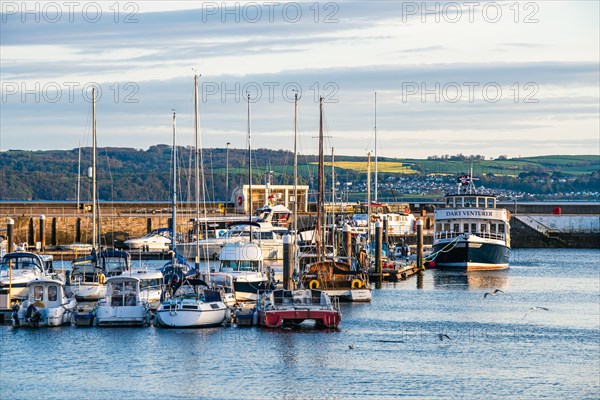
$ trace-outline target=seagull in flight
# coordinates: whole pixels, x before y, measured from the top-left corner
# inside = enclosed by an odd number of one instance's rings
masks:
[[[537,306],[533,306],[535,307],[530,307],[528,311],[527,311],[523,317],[523,319],[532,311],[536,310],[540,310],[549,311],[549,309],[545,307]]]
[[[489,295],[494,296],[499,293],[504,293],[503,291],[499,289],[495,289],[494,291],[490,293],[491,292],[486,292],[484,295],[484,299]]]
[[[355,347],[354,343],[353,343],[349,345],[349,349],[351,350],[355,348]]]
[[[440,341],[443,341],[445,337],[446,338],[449,340],[451,340],[453,339],[446,334],[444,334],[440,333],[439,335],[438,333],[438,337]]]

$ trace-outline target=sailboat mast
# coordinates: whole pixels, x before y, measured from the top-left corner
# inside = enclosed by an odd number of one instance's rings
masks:
[[[372,153],[368,152],[367,169],[367,242],[370,242],[371,236],[371,191],[370,187],[371,179],[371,154]]]
[[[375,100],[374,123],[375,145],[374,157],[375,155],[375,172],[374,179],[375,177],[374,184],[374,198],[375,202],[378,202],[378,160],[377,149],[378,145],[377,138],[377,92],[375,92]]]
[[[81,174],[81,144],[79,141],[78,161],[77,183],[77,210],[81,209],[80,208],[80,194]]]
[[[334,147],[332,147],[331,152],[331,158],[332,168],[331,166],[332,186],[332,229],[331,236],[332,234],[333,256],[335,257],[336,253],[336,249],[335,240],[336,231],[335,204],[336,200],[335,193],[335,166],[334,151]]]
[[[199,271],[199,261],[200,253],[199,249],[200,229],[200,208],[199,204],[200,194],[200,182],[199,159],[199,135],[198,90],[198,79],[199,75],[194,75],[194,121],[195,143],[195,217],[196,239],[195,243],[196,247],[195,265],[196,271]]]
[[[175,263],[175,253],[176,245],[175,247],[177,227],[176,226],[176,220],[177,186],[177,158],[176,135],[176,114],[177,113],[173,112],[172,128],[173,132],[173,181],[172,204],[172,222],[171,226],[172,230],[172,241],[171,245],[172,251],[172,262]]]
[[[319,151],[318,174],[318,188],[317,211],[316,241],[317,249],[317,260],[318,262],[322,261],[323,251],[322,223],[324,203],[324,156],[323,133],[323,97],[320,97],[319,102],[320,117],[319,120]]]
[[[250,108],[250,95],[251,94],[247,93],[247,119],[248,141],[248,165],[249,187],[249,192],[248,196],[249,206],[249,222],[252,222],[253,209],[252,198],[253,200],[252,185],[252,166],[251,143],[251,131]],[[249,225],[250,235],[250,241],[252,241],[252,225]]]
[[[92,143],[93,150],[92,159],[92,212],[93,216],[92,227],[92,243],[93,249],[97,250],[99,245],[99,235],[100,235],[98,227],[97,200],[97,162],[96,155],[97,151],[96,128],[96,88],[92,88],[92,93]]]
[[[298,169],[297,146],[297,131],[298,123],[297,119],[298,111],[298,93],[295,93],[294,114],[294,190],[294,212],[293,229],[296,236],[296,240],[294,242],[294,251],[297,245],[298,223],[298,198],[297,187]]]

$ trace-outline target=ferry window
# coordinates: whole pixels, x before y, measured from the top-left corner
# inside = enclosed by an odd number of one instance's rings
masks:
[[[496,231],[496,224],[491,224],[490,227],[490,232],[495,233]]]
[[[488,198],[487,201],[487,208],[494,208],[494,199],[492,198]]]
[[[446,223],[445,225],[444,223],[444,231],[450,231],[450,224]]]
[[[453,225],[453,231],[455,232],[459,232],[459,225],[460,224],[456,223],[454,224]]]
[[[442,229],[442,224],[438,223],[437,222],[435,230],[438,232],[440,232]]]
[[[37,301],[42,301],[43,299],[43,287],[41,286],[35,286],[34,289],[34,300]]]
[[[481,208],[485,207],[485,199],[483,198],[477,198],[477,205],[475,205],[479,208]]]
[[[499,224],[498,227],[498,232],[500,233],[504,233],[505,228],[504,224]]]
[[[480,232],[485,232],[486,230],[486,224],[481,224],[480,227]]]
[[[58,297],[58,287],[56,286],[49,286],[48,289],[48,300],[51,301],[56,301]]]
[[[468,223],[464,223],[463,226],[463,232],[469,232],[469,225]]]
[[[477,230],[477,224],[473,223],[471,225],[471,232],[475,233]]]

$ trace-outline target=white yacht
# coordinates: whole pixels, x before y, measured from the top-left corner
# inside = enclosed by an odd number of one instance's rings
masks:
[[[45,278],[39,278],[33,280],[28,283],[27,288],[28,298],[20,304],[13,305],[13,326],[28,326],[32,327],[45,326],[58,326],[70,323],[72,315],[77,305],[76,299],[66,297],[63,282],[57,279]]]
[[[238,222],[230,225],[230,228],[222,235],[216,238],[202,239],[198,241],[198,246],[201,259],[210,259],[217,260],[221,252],[221,248],[225,243],[236,242],[250,242],[250,236],[253,241],[259,242],[264,259],[277,260],[283,258],[283,243],[282,236],[288,231],[287,228],[277,227],[268,222]],[[195,258],[196,254],[196,242],[189,242],[176,245],[178,252],[188,258]]]
[[[0,294],[7,296],[10,295],[11,300],[22,300],[28,297],[28,293],[27,286],[29,282],[37,278],[49,277],[53,270],[52,265],[53,257],[50,255],[38,254],[27,252],[18,251],[5,254],[0,263]]]
[[[171,232],[169,228],[161,228],[152,231],[143,237],[125,240],[124,245],[130,249],[151,251],[149,250],[168,250],[170,246],[171,242]]]
[[[263,254],[261,249],[261,245],[255,242],[231,242],[224,245],[221,251],[220,258],[220,273],[231,275],[233,282],[235,297],[238,303],[245,302],[254,302],[258,300],[259,292],[263,292],[274,288],[274,284],[270,270],[264,266]]]
[[[107,279],[106,284],[106,294],[105,298],[100,300],[95,310],[95,317],[97,326],[118,326],[149,325],[151,314],[148,302],[142,297],[140,289],[140,281],[137,277],[129,276],[115,276]]]
[[[156,310],[159,306],[162,293],[163,275],[159,270],[150,270],[146,269],[140,269],[134,270],[125,275],[139,279],[140,283],[141,298],[148,303],[152,310]]]
[[[128,252],[113,250],[105,250],[98,253],[93,253],[89,256],[74,260],[67,281],[67,293],[73,296],[79,301],[97,301],[105,297],[106,291],[106,279],[112,276],[116,276],[129,271],[131,258]]]

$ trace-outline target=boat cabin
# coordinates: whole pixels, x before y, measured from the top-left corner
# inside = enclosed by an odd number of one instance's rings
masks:
[[[233,242],[231,243],[226,243],[222,248],[220,256],[221,263],[220,266],[220,272],[226,273],[248,271],[262,271],[263,258],[262,251],[259,245],[253,242],[246,243],[240,242]]]
[[[38,303],[42,303],[43,307],[50,308],[60,307],[63,302],[65,296],[64,293],[64,287],[61,281],[50,279],[44,279],[42,280],[35,280],[28,283],[29,295],[29,300],[30,304]]]
[[[0,265],[0,271],[8,271],[11,267],[13,271],[24,270],[33,270],[40,273],[47,272],[52,272],[53,268],[52,265],[53,257],[50,255],[39,255],[34,253],[24,252],[12,252],[3,256]]]
[[[137,277],[123,276],[117,276],[107,279],[106,284],[107,285],[106,298],[112,307],[125,306],[136,306],[140,298],[140,281]]]

